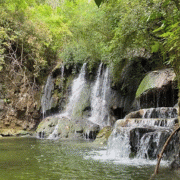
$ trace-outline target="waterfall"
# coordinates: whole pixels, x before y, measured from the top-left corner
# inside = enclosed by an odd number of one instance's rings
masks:
[[[86,63],[84,63],[80,71],[79,76],[75,79],[73,81],[72,86],[72,90],[71,95],[69,99],[69,101],[64,112],[57,115],[57,117],[61,119],[61,118],[65,117],[69,119],[70,119],[73,114],[76,110],[77,103],[79,103],[81,95],[82,92],[86,84],[85,76],[86,70]],[[59,120],[57,124],[55,127],[53,132],[49,135],[48,139],[54,139],[58,137],[58,134]]]
[[[72,117],[71,116],[74,112],[75,114],[76,106],[77,104],[80,99],[81,95],[82,92],[86,84],[85,76],[86,70],[86,63],[84,63],[80,71],[79,76],[75,79],[73,81],[72,86],[72,90],[71,95],[69,99],[69,101],[63,114],[60,114],[60,116]]]
[[[178,122],[177,117],[177,108],[165,108],[156,108],[144,109],[144,115],[140,118],[130,118],[117,121],[115,125],[114,129],[108,141],[108,146],[107,155],[111,157],[113,152],[113,156],[117,158],[127,158],[134,157],[134,159],[155,159],[161,150],[165,142],[173,130],[174,125]],[[178,137],[176,135],[171,142],[167,147],[167,150],[164,155],[165,158],[171,155],[176,151],[175,148],[177,142]]]
[[[143,109],[144,113],[142,118],[175,118],[177,117],[178,109],[179,108],[171,107],[157,107],[159,108],[155,108]]]
[[[64,65],[62,65],[61,68],[61,77],[63,80],[64,76]]]
[[[91,110],[92,108],[91,116],[88,120],[103,127],[103,126],[110,125],[109,119],[108,100],[110,93],[110,83],[109,70],[107,67],[106,69],[103,73],[102,64],[102,62],[99,66],[97,73],[97,77],[94,85],[92,89],[91,98]]]
[[[147,133],[141,138],[140,143],[138,148],[139,148],[137,153],[137,157],[140,158],[144,158],[148,159],[150,158],[149,155],[148,151],[149,149],[150,144],[151,146],[150,142],[151,140],[153,144],[154,142],[154,147],[155,147],[154,151],[152,155],[153,157],[157,157],[156,156],[158,153],[158,149],[160,141],[160,139],[162,132],[155,132],[157,133],[149,132],[151,133]]]
[[[55,127],[53,132],[51,133],[47,139],[54,139],[58,138],[58,130],[59,122]]]
[[[41,100],[41,105],[43,117],[44,119],[46,115],[46,111],[50,110],[52,105],[52,92],[54,89],[54,82],[53,82],[54,80],[52,76],[52,75],[51,73],[48,77],[45,85],[43,94]],[[62,65],[61,68],[61,77],[63,81],[64,75],[64,65]]]
[[[108,146],[107,155],[112,156],[114,156],[114,158],[125,158],[129,157],[130,151],[130,147],[129,136],[128,131],[129,133],[130,128],[121,128],[121,130],[120,130],[118,135],[116,131],[113,131],[110,137],[108,142]]]
[[[43,118],[45,117],[46,113],[46,111],[51,109],[52,97],[52,91],[54,90],[54,86],[53,79],[52,75],[49,75],[47,79],[46,86],[45,84],[44,91],[43,95],[41,99],[41,103]]]

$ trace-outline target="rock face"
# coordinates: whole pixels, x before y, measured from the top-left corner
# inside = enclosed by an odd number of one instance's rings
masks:
[[[141,148],[142,144],[141,145],[142,138],[144,139],[148,139],[148,148],[146,149],[147,151],[145,155],[145,158],[149,158],[156,159],[158,154],[161,152],[163,146],[170,135],[172,131],[170,130],[164,130],[160,129],[158,130],[151,128],[135,128],[130,131],[130,140],[131,152],[136,155]],[[164,157],[165,155],[167,159],[168,158],[173,155],[173,154],[175,151],[175,145],[178,144],[178,137],[176,136],[168,145],[164,153]],[[145,143],[144,145],[146,145]]]
[[[174,69],[163,69],[165,70],[153,71],[147,74],[143,80],[142,81],[136,93],[136,98],[140,97],[142,94],[152,89],[157,88],[161,88],[166,85],[170,83],[168,82],[172,82],[174,81],[176,76],[173,70]]]
[[[140,108],[160,107],[173,107],[177,102],[178,97],[177,82],[175,79],[176,76],[173,70],[174,69],[165,69],[163,70],[153,71],[147,74],[142,81],[137,90],[136,95],[135,105],[137,109]]]
[[[0,71],[0,129],[2,136],[4,136],[9,135],[7,136],[19,134],[18,131],[21,131],[26,130],[27,132],[31,130],[35,130],[35,129],[40,117],[39,110],[40,106],[39,105],[40,94],[39,87],[37,87],[35,83],[33,87],[32,87],[27,78],[24,74],[22,79],[22,74],[18,73],[7,75],[8,73],[8,69],[7,72]]]
[[[31,130],[35,129],[37,122],[40,117],[38,107],[38,102],[33,99],[35,98],[31,95],[27,93],[23,93],[23,92],[18,94],[18,98],[15,94],[11,95],[11,101],[4,99],[4,103],[1,99],[1,108],[0,112],[1,120],[0,128],[5,129],[14,129]],[[13,97],[16,98],[12,100]]]

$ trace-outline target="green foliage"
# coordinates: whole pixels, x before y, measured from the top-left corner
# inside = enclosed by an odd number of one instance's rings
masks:
[[[117,81],[121,75],[122,70],[133,57],[146,57],[146,52],[162,54],[161,55],[167,63],[174,65],[179,58],[180,26],[179,2],[176,0],[133,0],[111,0],[102,2],[102,0],[89,1],[83,0],[66,1],[56,0],[2,0],[0,7],[2,12],[0,22],[1,27],[0,32],[0,69],[5,68],[14,69],[14,72],[20,71],[26,74],[32,74],[33,78],[40,81],[46,72],[50,71],[56,63],[64,62],[65,65],[87,62],[91,69],[102,60],[106,65],[111,65],[115,80]],[[96,5],[101,6],[99,9]]]
[[[103,0],[94,0],[98,7],[99,7]]]

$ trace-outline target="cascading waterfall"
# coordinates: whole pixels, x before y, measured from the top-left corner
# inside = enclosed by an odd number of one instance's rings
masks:
[[[71,96],[70,95],[69,101],[64,112],[57,115],[58,118],[66,117],[67,118],[71,118],[71,117],[76,109],[76,106],[78,102],[79,101],[81,96],[81,92],[82,92],[86,84],[85,76],[86,70],[86,63],[84,63],[82,67],[78,77],[77,78],[73,80]],[[58,130],[59,122],[58,122],[54,129],[54,131],[49,135],[48,139],[54,139],[58,137]]]
[[[64,65],[62,65],[61,68],[61,77],[63,80],[64,76]]]
[[[42,110],[43,118],[45,117],[46,113],[47,110],[51,109],[52,97],[52,92],[54,89],[53,79],[52,75],[49,75],[47,79],[47,80],[46,84],[44,88],[44,92],[41,100],[41,104]]]
[[[129,126],[128,128],[120,128],[119,134],[118,135],[116,131],[113,131],[109,139],[108,144],[108,148],[107,155],[112,157],[115,158],[125,158],[129,157],[130,151],[129,135],[128,133],[130,130]]]
[[[84,63],[81,69],[79,76],[74,80],[73,81],[72,88],[72,92],[65,110],[64,113],[60,114],[60,116],[62,116],[69,117],[69,119],[74,112],[77,104],[80,99],[81,95],[81,93],[83,90],[86,84],[85,76],[86,70],[86,63]]]
[[[92,89],[91,98],[91,108],[92,110],[90,119],[89,117],[89,121],[90,121],[101,126],[102,127],[108,125],[110,125],[109,118],[108,102],[108,98],[110,93],[110,83],[109,70],[107,67],[104,73],[103,71],[102,64],[102,62],[99,66],[97,73],[97,77],[94,85]]]
[[[94,151],[88,156],[85,158],[92,158],[98,160],[115,162],[115,163],[136,165],[151,164],[155,164],[157,163],[156,159],[162,148],[165,142],[173,130],[174,125],[178,122],[177,117],[177,113],[176,108],[151,108],[152,109],[143,109],[146,114],[148,111],[147,118],[134,118],[132,119],[128,117],[124,119],[116,121],[113,132],[111,134],[108,141],[107,149],[98,151]],[[161,162],[161,164],[167,165],[166,159],[174,154],[176,150],[175,148],[178,142],[178,136],[175,136],[168,145],[165,152],[163,156],[165,158]],[[164,113],[164,109],[169,113]],[[165,117],[163,118],[156,118],[158,117]],[[157,113],[153,113],[154,110]]]
[[[52,92],[54,89],[54,84],[52,74],[50,74],[47,79],[46,84],[44,88],[44,90],[43,95],[41,99],[41,104],[43,117],[44,119],[46,115],[46,111],[51,109],[52,101]],[[63,81],[64,75],[64,65],[62,65],[61,68],[61,77]]]
[[[142,118],[176,118],[177,116],[178,108],[172,107],[157,107],[159,108],[155,108],[143,109],[144,113]]]
[[[114,153],[116,157],[120,158],[123,157],[129,158],[131,156],[135,156],[139,159],[155,159],[160,151],[166,140],[172,131],[175,124],[178,122],[177,117],[177,113],[176,108],[149,108],[151,109],[146,109],[142,119],[132,118],[134,119],[129,119],[119,120],[114,129],[109,139],[108,144],[108,155]],[[177,136],[169,145],[170,151],[175,151],[174,147],[177,140]],[[119,127],[118,123],[122,123]],[[166,154],[171,153],[167,151]],[[146,118],[143,117],[146,116]]]
[[[110,119],[109,108],[111,97],[110,79],[109,70],[108,68],[104,68],[103,64],[101,63],[98,68],[96,80],[94,85],[92,87],[90,92],[88,88],[90,86],[89,85],[85,78],[86,72],[86,63],[84,63],[77,78],[73,80],[71,88],[71,94],[69,98],[69,100],[64,111],[61,113],[55,115],[50,119],[55,118],[58,120],[55,122],[53,122],[51,130],[47,131],[48,136],[46,136],[50,139],[53,139],[58,137],[58,132],[60,132],[60,126],[64,120],[63,119],[68,122],[73,121],[72,124],[75,123],[80,123],[80,121],[82,121],[77,119],[80,113],[81,113],[83,114],[82,109],[83,111],[86,107],[87,104],[89,107],[89,98],[90,96],[91,110],[91,116],[84,121],[85,126],[83,134],[90,138],[95,138],[96,134],[98,133],[99,129],[105,126],[110,125]],[[64,70],[64,66],[62,66],[61,69],[61,78],[63,78]],[[49,92],[49,97],[53,96],[52,95],[51,91],[53,91],[53,89]],[[89,113],[89,109],[84,113],[86,117],[90,114],[86,115],[85,113]],[[45,88],[46,90],[49,82],[49,78],[48,80]]]
[[[149,143],[151,139],[153,144],[154,143],[155,148],[156,147],[153,152],[152,156],[155,157],[156,157],[156,156],[158,153],[158,148],[160,144],[160,138],[162,133],[160,132],[155,132],[157,133],[151,132],[150,133],[146,133],[145,136],[144,134],[140,141],[139,147],[138,148],[137,157],[140,158],[148,159],[150,158],[149,155],[148,151],[149,149],[150,143]]]

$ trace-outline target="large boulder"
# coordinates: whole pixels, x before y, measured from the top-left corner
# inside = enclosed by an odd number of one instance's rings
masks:
[[[153,71],[147,74],[144,78],[139,86],[139,87],[136,93],[136,98],[140,97],[142,94],[152,89],[157,88],[161,88],[166,85],[175,80],[176,75],[175,74],[173,70],[174,69],[165,69],[163,70]]]
[[[85,137],[87,139],[95,139],[100,129],[99,125],[93,124],[95,123],[90,122],[85,119],[74,120],[64,116],[64,117],[60,115],[56,115],[54,116],[50,116],[42,120],[38,127],[36,131],[39,137],[42,138],[53,138],[51,139],[58,138],[81,138]]]
[[[174,69],[168,68],[170,69],[165,69],[161,70],[153,71],[147,74],[141,82],[136,92],[135,102],[134,103],[134,107],[137,109],[141,108],[158,107],[173,107],[177,102],[178,98],[178,94],[176,76],[173,70]]]

